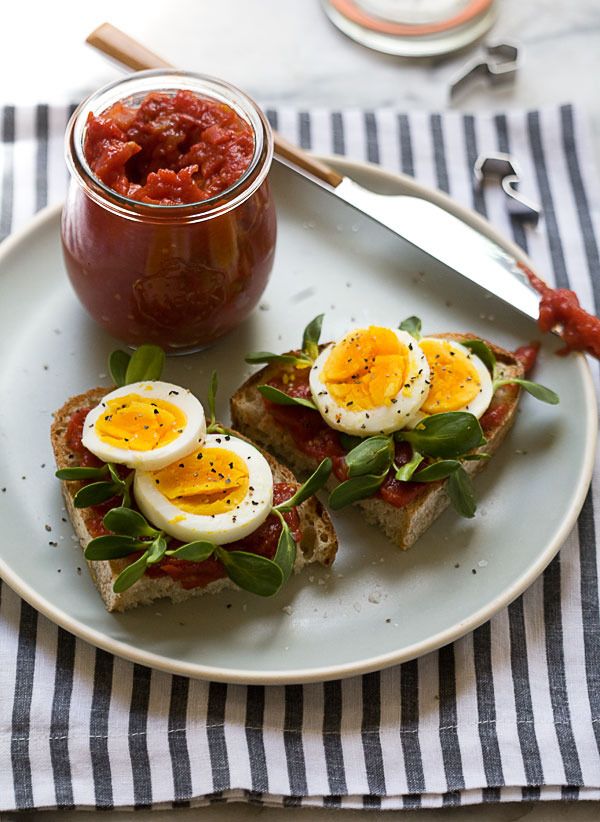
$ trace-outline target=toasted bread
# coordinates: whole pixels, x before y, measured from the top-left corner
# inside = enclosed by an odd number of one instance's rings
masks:
[[[267,382],[287,367],[274,362],[251,376],[231,397],[231,414],[234,427],[262,446],[286,461],[294,471],[300,473],[313,471],[317,462],[298,448],[290,432],[274,422],[257,387]],[[449,499],[443,481],[434,483],[427,487],[420,496],[402,508],[398,508],[375,496],[353,503],[363,511],[366,521],[380,527],[391,541],[404,551],[412,546],[449,504]],[[507,410],[500,423],[493,426],[486,431],[487,444],[480,450],[491,456],[497,449],[514,422],[520,391],[515,385],[497,389],[491,404],[507,404]],[[521,378],[525,375],[523,367],[512,353],[487,341],[497,360],[499,378]],[[489,460],[464,462],[464,469],[470,475],[476,474],[486,466]],[[435,335],[459,342],[478,338],[470,334],[448,334]],[[337,480],[332,476],[329,483],[331,488],[335,487]]]
[[[188,589],[183,588],[179,581],[167,576],[157,578],[143,577],[130,588],[122,593],[114,593],[113,588],[114,581],[130,560],[124,559],[87,562],[89,570],[108,611],[123,611],[165,597],[177,602],[206,593],[214,593],[238,587],[228,578],[218,579],[205,586]],[[307,563],[317,562],[327,566],[333,562],[337,549],[337,539],[329,516],[316,498],[312,497],[297,508],[300,520],[302,538],[297,555],[294,570],[298,573]],[[94,388],[69,400],[55,415],[51,430],[51,440],[58,469],[78,465],[78,455],[70,448],[67,438],[68,424],[75,411],[95,406],[112,389]],[[68,513],[82,548],[86,547],[92,536],[88,527],[94,514],[90,509],[76,509],[72,500],[82,484],[78,481],[63,481],[61,485]],[[275,481],[297,484],[293,473],[269,454],[265,453]]]

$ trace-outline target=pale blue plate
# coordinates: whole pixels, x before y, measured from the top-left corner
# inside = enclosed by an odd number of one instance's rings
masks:
[[[562,404],[552,408],[525,396],[515,427],[485,473],[476,482],[480,510],[469,522],[448,510],[408,553],[400,553],[352,510],[335,516],[341,549],[332,571],[309,567],[271,601],[239,592],[208,596],[175,606],[162,601],[121,615],[107,613],[91,581],[63,508],[49,441],[51,414],[71,395],[108,382],[106,356],[118,344],[95,326],[78,304],[64,274],[59,242],[59,209],[41,213],[26,230],[8,240],[0,250],[0,324],[5,342],[0,384],[0,489],[0,572],[4,580],[47,617],[90,642],[130,660],[183,675],[233,682],[274,683],[309,681],[348,676],[387,666],[424,654],[474,629],[519,595],[537,577],[558,550],[574,524],[589,485],[595,448],[597,412],[591,379],[584,357],[556,358],[557,339],[544,339],[535,378],[558,391]],[[257,349],[285,350],[298,345],[305,322],[324,310],[324,339],[343,334],[352,323],[396,324],[411,313],[422,317],[425,331],[472,331],[511,349],[538,336],[534,325],[350,209],[280,166],[271,175],[279,208],[280,235],[275,270],[260,310],[241,328],[206,353],[168,360],[165,378],[188,386],[205,400],[208,374],[217,367],[220,377],[220,408],[226,418],[228,397],[251,370],[243,362],[245,352]],[[514,253],[480,218],[413,182],[364,165],[336,164],[372,188],[424,195],[485,230]]]

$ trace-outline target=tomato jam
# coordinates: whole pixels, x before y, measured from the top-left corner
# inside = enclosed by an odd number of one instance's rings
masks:
[[[67,160],[72,177],[62,219],[62,242],[66,268],[74,290],[89,314],[110,334],[132,345],[153,342],[174,353],[205,347],[241,323],[255,307],[267,283],[273,265],[276,237],[275,211],[267,177],[272,157],[272,136],[264,115],[246,95],[225,83],[197,75],[166,71],[139,73],[101,90],[83,103],[74,114],[67,131]]]
[[[251,126],[228,105],[182,90],[174,94],[150,92],[135,106],[119,101],[96,117],[91,111],[88,115],[84,144],[84,155],[93,173],[110,188],[123,196],[143,202],[164,205],[190,204],[218,195],[235,183],[248,168],[254,152],[254,138]]]
[[[521,263],[522,268],[531,284],[541,296],[538,323],[542,331],[549,332],[557,328],[565,344],[565,348],[557,353],[566,355],[572,351],[582,351],[600,360],[600,318],[589,314],[580,304],[577,296],[574,291],[562,288],[556,289],[550,287],[525,266]]]

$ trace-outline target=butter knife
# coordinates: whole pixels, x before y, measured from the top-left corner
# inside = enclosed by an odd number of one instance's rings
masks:
[[[275,158],[312,181],[330,194],[345,202],[459,274],[465,277],[532,319],[537,320],[539,312],[539,296],[527,282],[515,258],[486,236],[430,201],[410,195],[386,195],[377,193],[363,187],[350,178],[339,174],[333,169],[275,133],[274,138]],[[104,23],[88,36],[87,43],[120,63],[135,70],[163,68],[173,68],[170,64],[109,23]]]

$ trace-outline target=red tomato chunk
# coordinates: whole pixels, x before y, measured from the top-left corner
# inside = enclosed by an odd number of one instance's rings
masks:
[[[93,173],[110,188],[121,195],[148,204],[173,205],[196,203],[217,195],[229,188],[242,176],[250,164],[254,150],[253,128],[228,105],[199,96],[189,91],[179,91],[174,95],[163,92],[151,92],[135,107],[120,101],[98,116],[88,115],[84,154]]]

